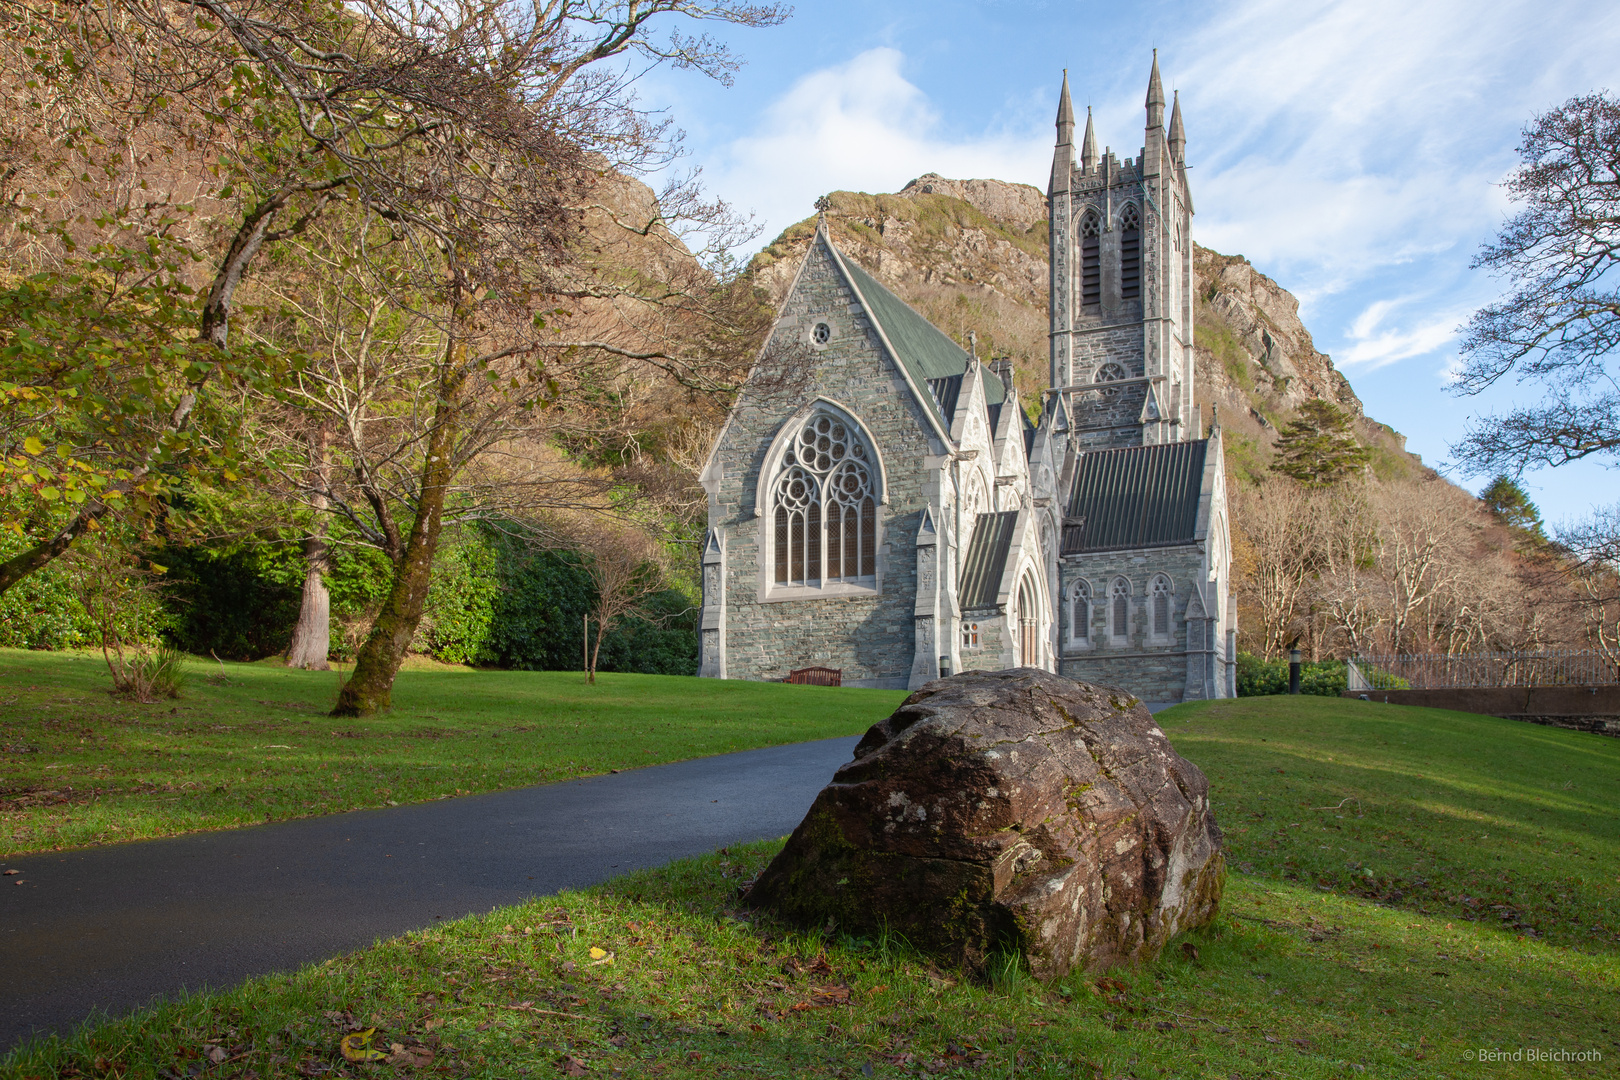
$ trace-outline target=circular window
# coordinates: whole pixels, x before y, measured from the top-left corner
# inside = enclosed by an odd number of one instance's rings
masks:
[[[1099,383],[1113,382],[1124,379],[1126,375],[1125,369],[1117,363],[1105,363],[1097,370],[1094,382]],[[1100,391],[1104,397],[1113,397],[1119,393],[1119,388],[1114,387]]]
[[[829,324],[825,322],[819,322],[814,325],[811,335],[813,342],[818,346],[825,345],[830,341],[832,334],[832,330]]]

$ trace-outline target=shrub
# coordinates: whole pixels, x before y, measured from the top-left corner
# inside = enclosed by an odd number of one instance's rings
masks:
[[[1247,652],[1239,652],[1237,660],[1237,693],[1239,697],[1287,694],[1289,690],[1289,665],[1287,659],[1265,660]],[[1303,663],[1301,675],[1301,693],[1311,695],[1337,697],[1348,687],[1345,662],[1337,660]]]

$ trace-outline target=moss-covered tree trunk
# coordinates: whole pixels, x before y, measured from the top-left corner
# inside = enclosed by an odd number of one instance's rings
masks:
[[[370,717],[391,707],[391,688],[420,623],[431,582],[433,563],[441,533],[446,494],[455,474],[454,457],[461,396],[465,382],[460,343],[452,343],[439,387],[439,397],[422,467],[420,494],[412,527],[396,566],[390,591],[366,640],[359,651],[352,677],[345,683],[331,716]]]

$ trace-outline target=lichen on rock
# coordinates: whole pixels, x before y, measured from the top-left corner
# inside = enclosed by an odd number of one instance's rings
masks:
[[[801,923],[823,925],[830,919],[849,932],[897,933],[918,947],[982,975],[996,950],[1019,951],[1037,978],[1151,960],[1174,935],[1213,919],[1225,879],[1220,832],[1210,808],[1207,779],[1176,753],[1143,704],[1126,694],[1027,668],[959,675],[926,684],[865,736],[748,895],[748,903]]]

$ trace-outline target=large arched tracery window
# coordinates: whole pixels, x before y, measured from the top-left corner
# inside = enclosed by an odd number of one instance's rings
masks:
[[[829,582],[854,582],[875,578],[877,498],[874,460],[858,429],[844,418],[822,409],[805,421],[782,456],[772,488],[774,582],[780,585],[814,586]]]

